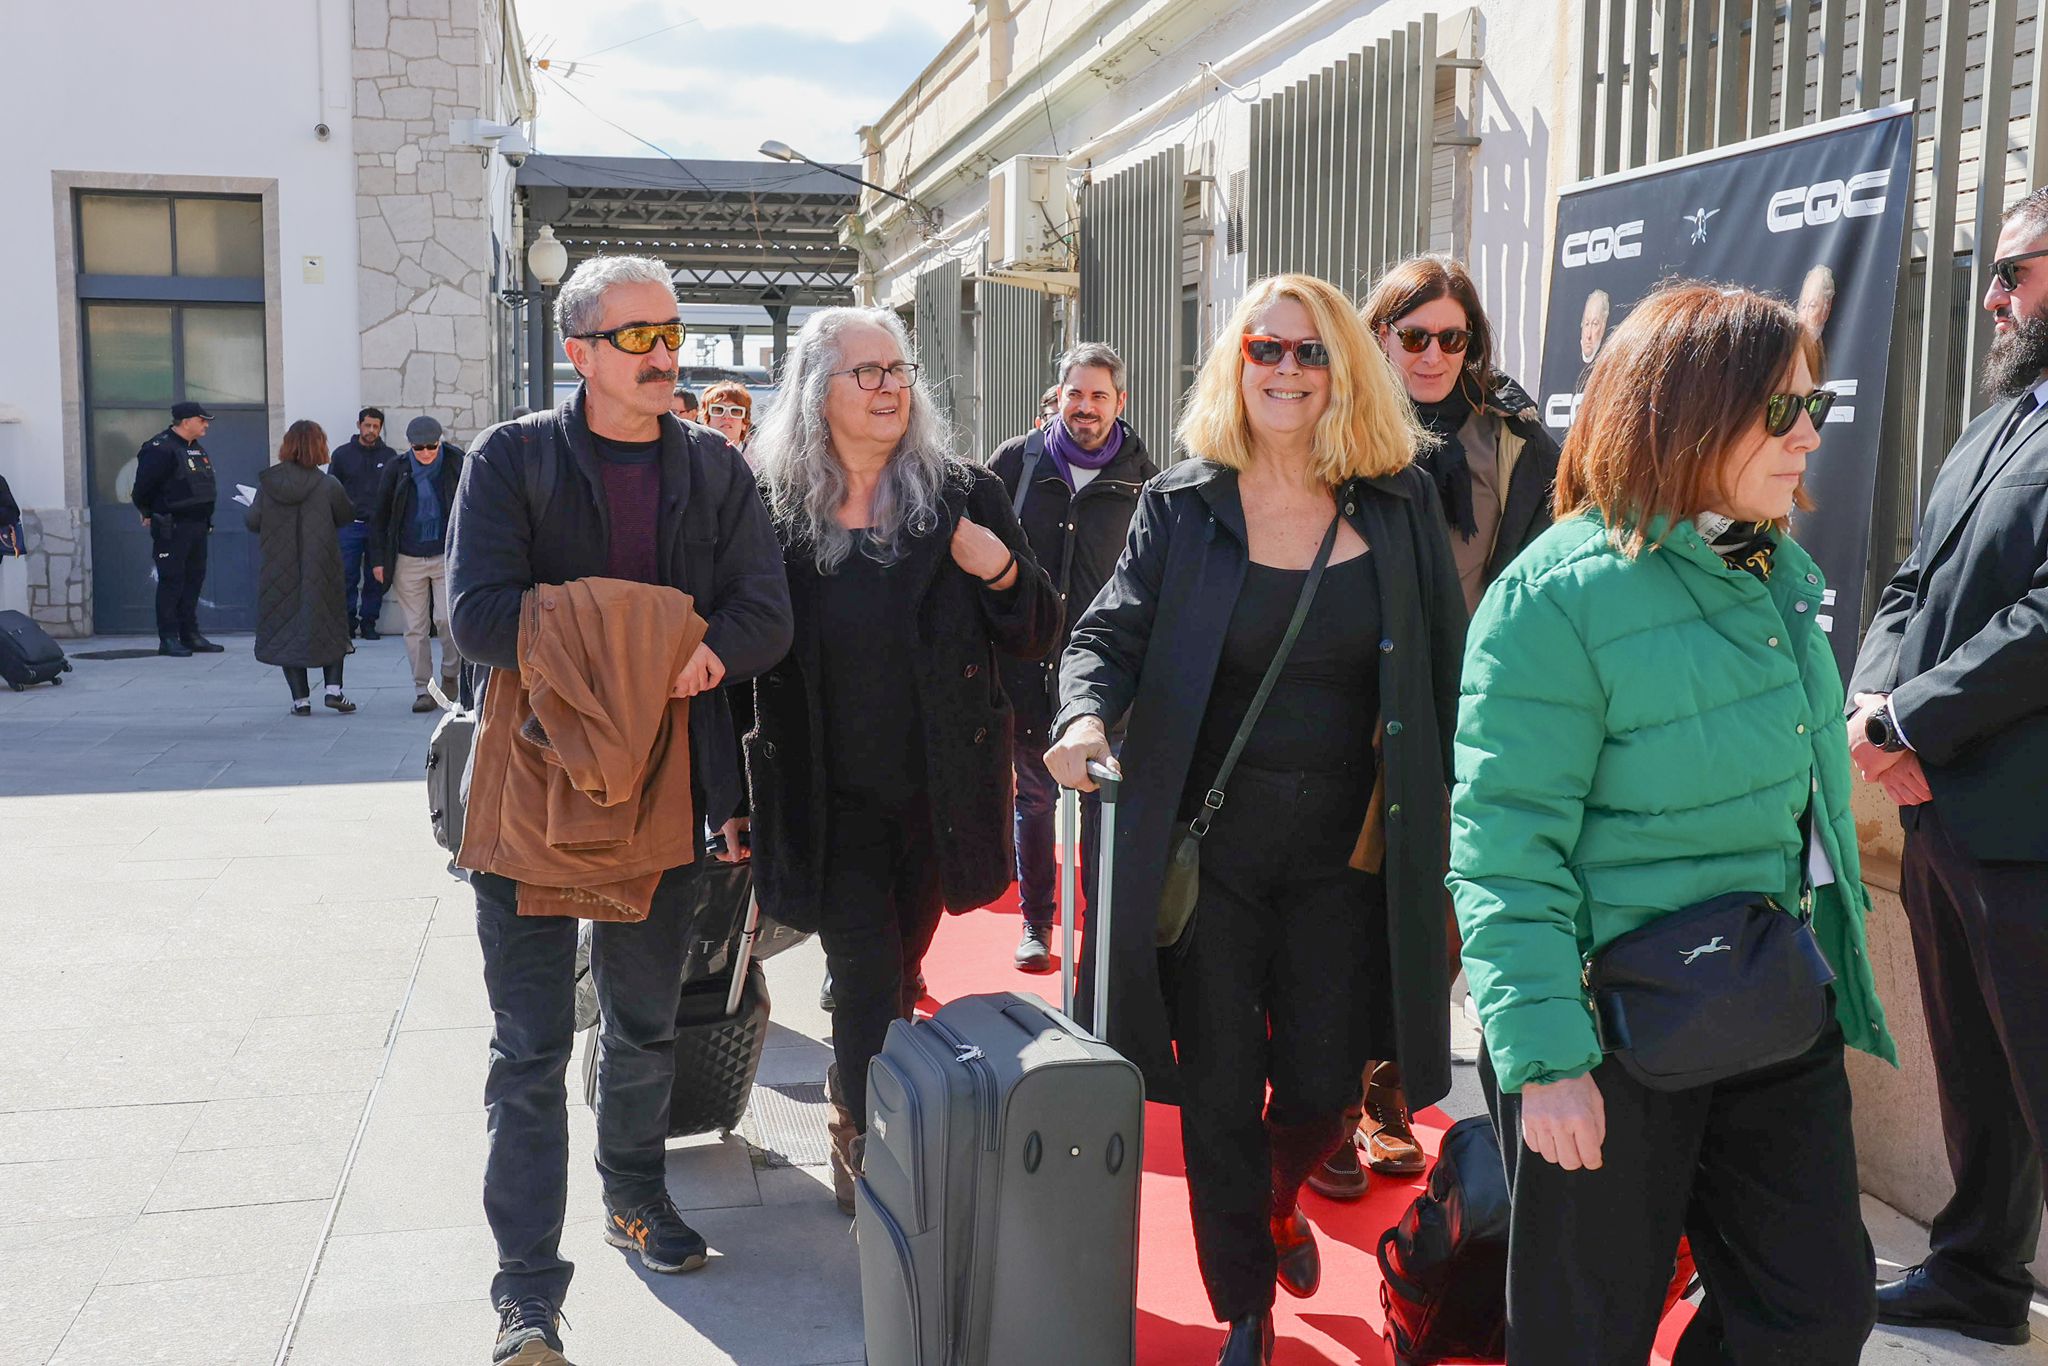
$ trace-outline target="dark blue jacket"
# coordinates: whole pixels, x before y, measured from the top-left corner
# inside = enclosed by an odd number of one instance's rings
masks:
[[[380,439],[374,445],[364,446],[359,437],[354,437],[331,453],[329,472],[342,484],[353,505],[355,520],[367,522],[373,518],[381,477],[387,465],[402,454]]]
[[[608,574],[610,528],[602,476],[584,414],[584,391],[554,410],[529,415],[487,430],[464,464],[451,522],[448,567],[452,634],[462,657],[498,669],[517,669],[520,602],[531,587]],[[661,508],[657,526],[657,561],[662,583],[689,593],[708,626],[705,643],[725,666],[727,684],[749,680],[775,664],[791,647],[791,607],[780,547],[749,468],[719,435],[662,415],[660,455]],[[693,774],[707,816],[739,810],[745,786],[725,688],[715,688],[695,698],[689,712]]]
[[[438,549],[417,544],[412,524],[418,494],[411,473],[411,453],[388,462],[379,476],[378,490],[370,507],[369,564],[383,567],[387,590],[394,581],[396,561],[400,553],[426,557],[446,553],[445,537],[453,515],[460,476],[467,457],[461,447],[444,439],[433,477],[440,501],[444,544]]]

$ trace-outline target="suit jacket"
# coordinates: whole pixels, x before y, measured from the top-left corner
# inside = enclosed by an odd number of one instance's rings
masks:
[[[1883,592],[1851,679],[1850,692],[1890,693],[1894,715],[1922,764],[1945,825],[1973,857],[1994,860],[2048,860],[2048,823],[2040,808],[2044,772],[2048,774],[2048,407],[2031,414],[1998,450],[1992,449],[2014,413],[2016,400],[1997,404],[1968,425],[1937,475],[1912,549]]]

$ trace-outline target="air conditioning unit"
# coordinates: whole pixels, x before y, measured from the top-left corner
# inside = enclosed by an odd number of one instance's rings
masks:
[[[1072,258],[1065,238],[1075,230],[1076,211],[1061,158],[1053,156],[1018,156],[1003,163],[990,174],[989,257],[992,267],[1011,270],[1066,270]]]

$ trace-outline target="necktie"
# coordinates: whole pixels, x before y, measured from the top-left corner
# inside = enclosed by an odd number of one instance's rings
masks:
[[[2031,390],[2021,397],[1994,450],[2001,451],[2017,435],[2031,415],[2041,406],[2035,391]]]

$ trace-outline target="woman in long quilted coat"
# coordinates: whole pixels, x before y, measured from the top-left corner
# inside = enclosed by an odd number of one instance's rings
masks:
[[[244,516],[249,529],[259,534],[260,561],[257,584],[256,659],[283,668],[291,694],[293,716],[311,715],[309,668],[320,667],[324,680],[324,705],[346,715],[357,708],[343,693],[343,660],[351,652],[338,529],[354,520],[353,506],[340,483],[321,469],[329,459],[326,434],[317,423],[301,419],[288,429],[277,462],[259,476],[257,495]]]

